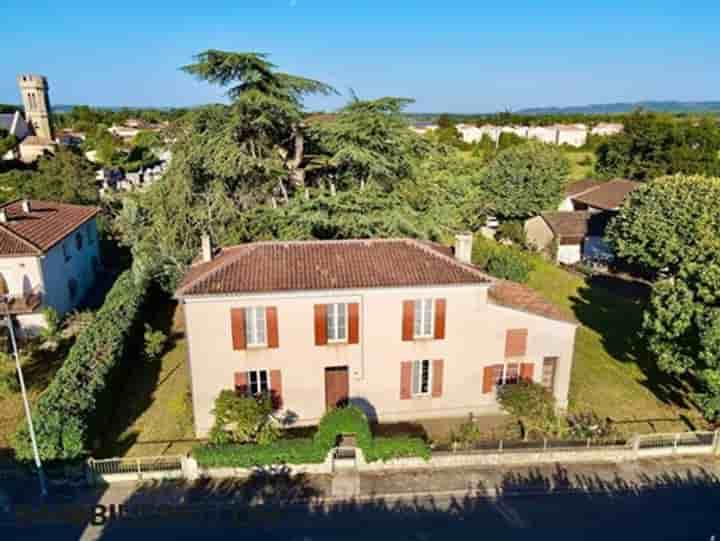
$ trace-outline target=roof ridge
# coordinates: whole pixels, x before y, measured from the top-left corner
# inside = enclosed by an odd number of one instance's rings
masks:
[[[472,273],[487,280],[489,283],[493,283],[497,280],[495,278],[481,271],[481,270],[471,263],[464,263],[453,257],[444,254],[437,250],[435,250],[416,239],[408,238],[403,241],[412,245],[433,256],[450,263],[455,266]],[[429,243],[433,241],[425,241]]]

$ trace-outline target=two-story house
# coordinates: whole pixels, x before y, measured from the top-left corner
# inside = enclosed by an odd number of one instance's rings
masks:
[[[473,237],[459,235],[456,249],[407,239],[288,242],[261,242],[225,248],[214,254],[205,241],[202,259],[190,268],[175,295],[184,304],[196,434],[205,437],[213,423],[212,408],[220,391],[233,388],[242,393],[273,392],[286,418],[298,424],[315,424],[327,409],[348,401],[361,406],[373,420],[398,421],[432,417],[449,417],[500,412],[495,396],[497,385],[528,377],[552,390],[560,406],[566,406],[577,322],[526,286],[491,278],[469,263]]]
[[[45,323],[42,308],[52,307],[61,315],[74,310],[94,283],[99,265],[99,238],[95,219],[100,209],[93,207],[34,200],[17,200],[0,205],[0,315],[11,314],[22,333],[35,334]]]

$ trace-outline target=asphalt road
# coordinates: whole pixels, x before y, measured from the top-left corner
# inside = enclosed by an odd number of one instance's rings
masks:
[[[315,507],[311,505],[236,507],[229,506],[220,512],[202,507],[203,502],[145,510],[146,516],[111,520],[102,525],[88,527],[83,524],[43,523],[28,515],[26,524],[0,524],[0,539],[104,540],[227,539],[231,535],[234,539],[299,540],[369,539],[375,541],[385,540],[514,539],[685,539],[720,540],[720,491],[715,487],[693,487],[689,488],[664,488],[626,494],[551,494],[502,497],[498,499],[467,497],[447,497],[337,504]]]

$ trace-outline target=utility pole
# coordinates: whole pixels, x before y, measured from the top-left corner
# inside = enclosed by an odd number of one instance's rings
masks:
[[[48,493],[47,490],[46,481],[37,445],[34,428],[31,415],[31,411],[28,399],[15,336],[12,320],[9,311],[9,305],[6,300],[6,321],[9,331],[16,364],[16,368],[21,389],[22,396],[29,429],[36,468],[38,472],[41,493],[42,497],[46,497]]]

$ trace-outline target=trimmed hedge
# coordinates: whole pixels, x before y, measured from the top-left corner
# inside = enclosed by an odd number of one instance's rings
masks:
[[[394,438],[382,437],[374,438],[372,446],[365,453],[367,462],[386,461],[396,458],[411,457],[420,457],[426,460],[430,458],[431,453],[429,445],[422,438],[407,436],[392,437]]]
[[[497,278],[523,283],[527,283],[531,272],[535,266],[530,256],[516,247],[503,245],[497,242],[478,237],[473,244],[472,262],[489,274]]]
[[[427,443],[419,438],[404,436],[393,438],[373,438],[366,415],[360,408],[352,406],[329,410],[321,420],[313,439],[286,439],[263,445],[255,444],[233,445],[204,445],[195,447],[191,453],[201,467],[241,467],[245,468],[278,464],[286,464],[323,463],[330,449],[336,446],[338,434],[353,433],[357,438],[357,446],[362,449],[367,462],[404,457],[421,457],[427,460],[430,456],[430,449]]]
[[[214,446],[210,445],[196,446],[191,453],[201,467],[237,467],[248,468],[260,465],[283,464],[300,464],[321,463],[325,460],[328,450],[322,449],[310,439],[286,439],[263,445],[255,444],[233,444]]]
[[[368,419],[363,411],[356,406],[346,406],[348,407],[335,408],[325,413],[320,422],[314,438],[315,443],[321,448],[328,450],[336,446],[338,435],[350,433],[355,434],[357,438],[357,446],[365,451],[372,445],[372,434],[370,430]]]
[[[141,315],[141,309],[147,289],[147,281],[136,279],[133,271],[126,271],[117,279],[91,324],[81,332],[60,369],[33,409],[33,419],[40,453],[43,460],[66,460],[78,458],[84,454],[90,440],[91,427],[98,426],[109,413],[97,405],[107,403],[108,384],[116,368],[126,352],[127,343]],[[14,445],[17,458],[23,460],[31,460],[32,450],[26,422],[23,418],[16,431]]]

